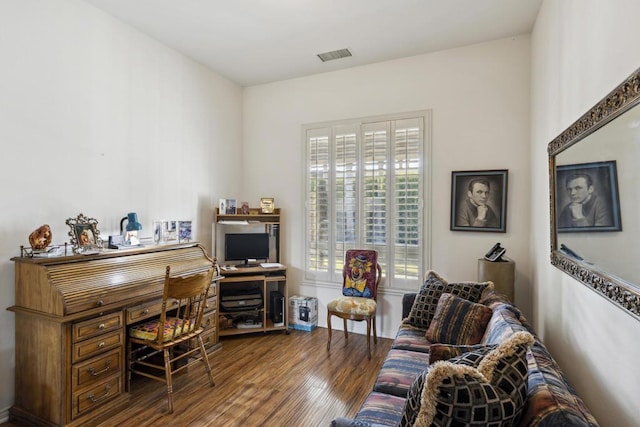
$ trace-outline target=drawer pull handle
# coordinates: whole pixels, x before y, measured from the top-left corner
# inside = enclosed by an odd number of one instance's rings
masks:
[[[104,304],[103,300],[98,300],[96,303],[97,306],[100,307],[104,305]]]
[[[90,367],[89,366],[88,371],[93,377],[98,376],[110,370],[111,360],[108,360],[105,365],[105,367],[103,370],[97,371],[96,371],[94,367]]]
[[[149,313],[149,309],[144,309],[142,313],[144,314],[148,314]]]
[[[96,403],[104,399],[109,396],[111,387],[109,384],[105,386],[105,392],[103,395],[103,396],[96,398],[93,394],[89,394],[87,397],[87,399],[94,403]]]
[[[178,300],[174,300],[173,303],[174,306],[178,305]]]
[[[106,325],[103,323],[101,324],[99,324],[98,329],[105,329]]]
[[[105,342],[101,342],[98,344],[98,348],[103,348],[105,346]]]

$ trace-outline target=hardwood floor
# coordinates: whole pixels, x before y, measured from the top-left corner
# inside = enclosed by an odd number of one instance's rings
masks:
[[[390,339],[379,338],[377,345],[372,345],[372,359],[367,358],[366,336],[351,333],[346,343],[342,331],[334,331],[330,353],[326,351],[327,333],[326,328],[318,328],[311,332],[291,330],[289,336],[282,333],[255,334],[222,338],[222,348],[209,355],[217,386],[210,388],[204,369],[198,365],[174,379],[174,414],[167,414],[166,388],[163,383],[140,377],[132,382],[130,407],[97,427],[158,426],[238,426],[247,427],[268,425],[279,427],[289,426],[304,427],[329,426],[332,419],[341,416],[353,416],[371,390],[377,374],[392,343]],[[8,423],[1,426],[12,426]]]

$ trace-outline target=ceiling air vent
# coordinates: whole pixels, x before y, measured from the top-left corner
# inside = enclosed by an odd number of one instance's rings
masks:
[[[327,61],[350,57],[352,56],[351,52],[346,48],[345,49],[341,49],[333,51],[322,53],[317,55],[323,62],[327,62]]]

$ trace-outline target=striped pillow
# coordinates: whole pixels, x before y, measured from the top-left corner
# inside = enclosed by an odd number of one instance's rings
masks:
[[[439,300],[432,320],[426,332],[426,338],[433,343],[438,343],[460,345],[472,345],[480,343],[488,323],[492,315],[492,310],[484,305],[472,302],[449,293],[443,293]]]

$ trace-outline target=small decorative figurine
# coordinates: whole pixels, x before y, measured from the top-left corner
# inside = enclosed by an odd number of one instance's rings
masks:
[[[52,239],[52,235],[51,230],[49,225],[45,224],[40,227],[31,233],[28,238],[30,245],[33,250],[43,250],[51,243]]]

